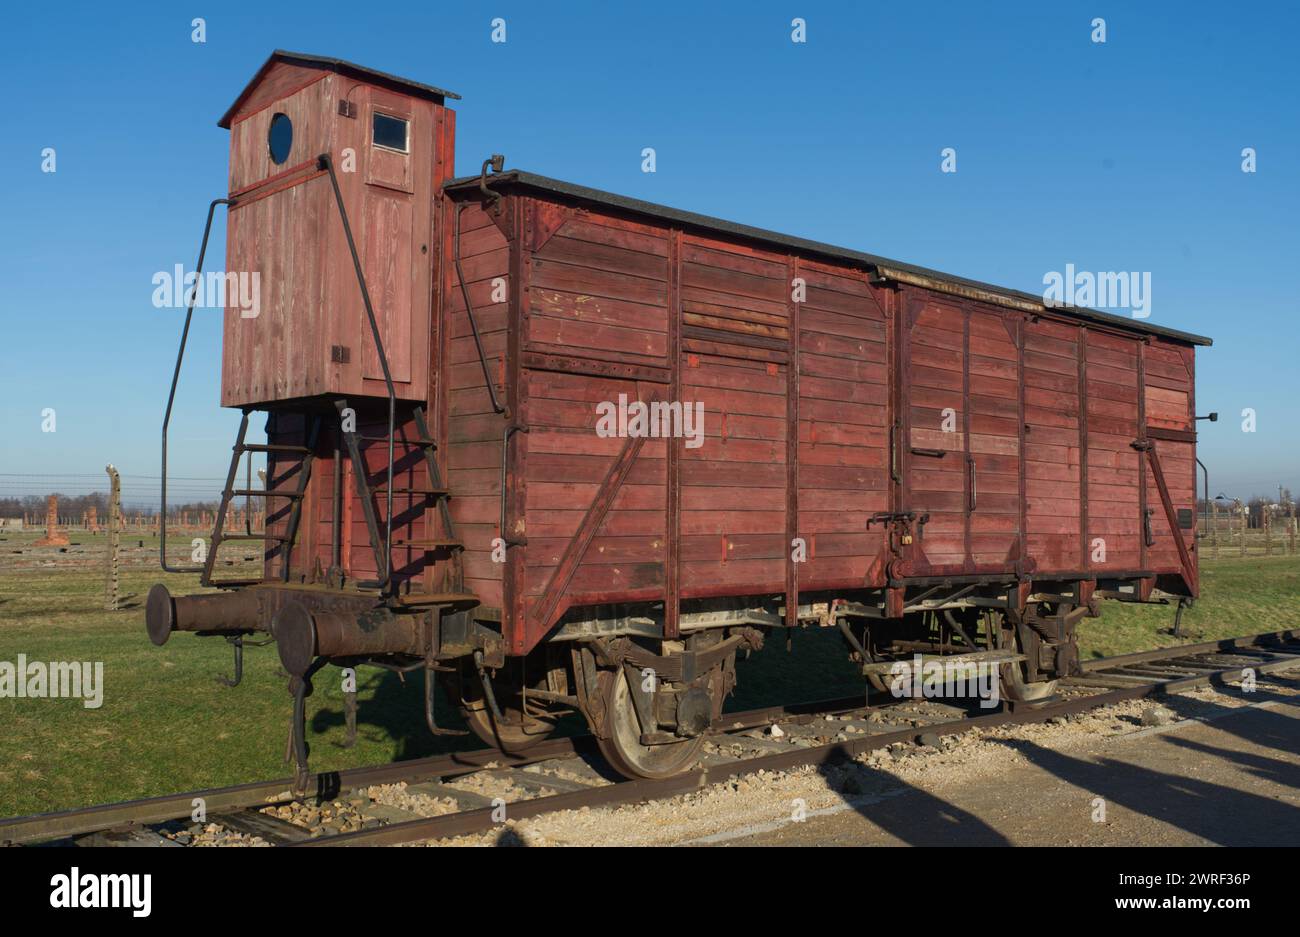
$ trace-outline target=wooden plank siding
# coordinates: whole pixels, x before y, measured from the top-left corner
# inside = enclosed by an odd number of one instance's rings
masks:
[[[873,513],[890,510],[889,462],[890,385],[887,359],[892,327],[876,291],[869,287],[862,271],[839,268],[800,259],[797,273],[806,283],[806,300],[800,304],[797,535],[807,541],[809,557],[799,568],[800,590],[856,587],[867,581],[882,549],[884,533],[881,527],[866,528]]]
[[[1150,369],[1139,369],[1140,337],[909,287],[895,290],[871,284],[864,270],[530,195],[513,196],[526,205],[524,265],[528,277],[520,391],[528,415],[527,458],[522,461],[526,547],[513,552],[528,613],[506,624],[509,646],[519,654],[541,639],[567,607],[596,604],[822,592],[884,587],[887,554],[882,526],[866,527],[873,513],[895,509],[928,513],[929,519],[905,576],[1003,574],[1014,578],[1093,577],[1111,572],[1179,572],[1178,557],[1166,535],[1146,556],[1142,543],[1139,379],[1152,426],[1188,429],[1189,352],[1174,341],[1145,350]],[[703,443],[697,448],[680,439],[647,439],[575,566],[550,622],[532,617],[554,591],[557,572],[627,441],[597,435],[597,404],[671,399],[704,405]],[[462,436],[471,426],[501,430],[505,420],[488,414],[480,405],[452,440],[453,464],[479,452],[481,482],[490,487],[487,463],[499,467],[499,439]],[[1179,505],[1192,505],[1191,443],[1159,442]],[[465,237],[466,264],[480,288],[487,272],[475,251],[494,250],[491,266],[500,270],[506,248],[486,226]],[[890,483],[891,401],[902,403],[901,484]],[[484,311],[486,346],[493,357],[505,349],[499,313]],[[466,353],[450,357],[469,384],[451,395],[474,394],[476,376]],[[496,488],[476,516],[485,535],[500,496]],[[793,568],[790,542],[798,536],[807,544],[807,561]],[[1097,539],[1105,539],[1105,563],[1090,560]],[[801,302],[791,299],[796,276],[806,287]],[[1145,501],[1160,507],[1153,487]]]
[[[968,523],[968,486],[967,339],[968,313],[959,303],[920,294],[911,298],[907,314],[899,378],[906,389],[904,449],[901,453],[905,491],[902,500],[903,509],[929,515],[915,552],[923,554],[928,573],[962,572],[966,564]]]
[[[1023,397],[1025,406],[1026,554],[1042,569],[1084,569],[1086,560],[1082,527],[1081,423],[1080,419],[1079,328],[1062,323],[1032,319],[1024,324],[1024,356]]]
[[[450,508],[457,536],[464,544],[465,586],[490,607],[503,607],[503,564],[493,560],[493,541],[500,533],[501,470],[504,418],[493,410],[472,328],[453,263],[444,264],[442,364],[438,383],[445,395],[441,437],[446,456],[445,478],[452,494]],[[491,213],[476,205],[460,207],[448,203],[445,218],[447,229],[453,228],[455,212],[461,209],[461,267],[488,369],[499,401],[504,401],[507,389],[506,358],[510,309],[509,296],[515,285],[510,280],[511,242],[494,221]]]
[[[450,173],[448,140],[452,124],[442,106],[330,72],[282,61],[273,63],[260,84],[231,119],[229,196],[235,200],[227,229],[227,271],[260,277],[259,315],[246,318],[229,298],[225,310],[222,397],[223,406],[261,406],[328,395],[385,396],[386,388],[330,180],[315,162],[321,153],[331,154],[398,397],[408,400],[424,400],[429,381],[432,276],[436,256],[432,216],[438,186]],[[409,153],[372,145],[371,124],[376,112],[409,121]],[[283,112],[292,123],[292,140],[286,161],[277,165],[270,158],[266,139],[273,117]],[[339,104],[351,103],[356,116],[341,116]]]
[[[1196,548],[1196,522],[1197,474],[1195,443],[1187,440],[1151,437],[1167,430],[1170,435],[1191,433],[1195,428],[1194,399],[1194,360],[1191,350],[1158,338],[1145,346],[1144,393],[1146,432],[1156,452],[1174,508],[1192,508],[1190,525],[1177,531],[1171,527],[1166,516],[1153,472],[1147,472],[1146,493],[1148,507],[1153,509],[1152,520],[1154,542],[1148,551],[1148,563],[1154,569],[1179,568],[1181,560],[1175,538],[1180,535],[1193,554]]]
[[[1087,545],[1090,569],[1097,571],[1141,571],[1144,557],[1140,473],[1143,468],[1139,453],[1132,445],[1139,437],[1138,340],[1088,330],[1086,340],[1087,498]]]

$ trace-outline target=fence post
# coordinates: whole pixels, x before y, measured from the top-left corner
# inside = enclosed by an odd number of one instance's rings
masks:
[[[119,556],[121,520],[120,476],[114,465],[108,464],[105,469],[110,479],[109,526],[107,561],[106,608],[111,611],[118,610],[120,601],[119,590]]]
[[[1212,556],[1215,560],[1219,558],[1219,550],[1217,536],[1217,505],[1212,499],[1209,503],[1210,513],[1210,537]]]

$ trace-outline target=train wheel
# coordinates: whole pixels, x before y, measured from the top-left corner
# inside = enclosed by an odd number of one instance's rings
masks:
[[[529,717],[523,713],[517,681],[502,680],[500,672],[492,681],[493,692],[501,712],[502,719],[496,719],[483,696],[480,680],[473,666],[465,665],[458,676],[463,695],[458,702],[460,711],[468,726],[482,741],[509,753],[520,753],[548,738],[555,731],[553,722]]]
[[[1003,698],[1018,702],[1031,702],[1043,700],[1055,695],[1059,681],[1055,679],[1031,682],[1026,679],[1026,669],[1022,661],[1000,666],[1000,687]],[[1012,649],[1019,653],[1025,653],[1015,627],[1003,622],[1000,632],[1000,647]]]
[[[690,769],[697,761],[704,742],[703,735],[663,744],[647,745],[641,743],[642,729],[635,709],[625,667],[614,670],[602,670],[598,679],[598,689],[604,699],[606,716],[606,738],[597,738],[601,752],[615,769],[626,776],[659,779],[674,776]],[[710,680],[711,690],[717,678],[715,674]]]
[[[495,720],[486,706],[480,703],[477,708],[462,707],[462,714],[471,730],[486,743],[509,753],[520,753],[548,738],[554,729],[552,725],[531,720],[525,721],[519,712],[508,707],[502,709],[503,721]]]

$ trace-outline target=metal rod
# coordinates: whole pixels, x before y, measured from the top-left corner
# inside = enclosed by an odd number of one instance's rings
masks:
[[[317,657],[301,677],[295,677],[290,679],[290,690],[293,696],[293,705],[290,740],[295,766],[295,789],[305,790],[309,779],[308,762],[309,753],[306,739],[305,714],[305,701],[312,691],[311,678],[329,662],[325,657]]]
[[[1197,456],[1196,463],[1201,469],[1203,474],[1205,509],[1208,517],[1210,506],[1208,470],[1207,466]]]
[[[434,701],[434,688],[436,677],[436,672],[433,667],[425,666],[424,700],[424,710],[426,725],[432,735],[439,736],[463,736],[468,735],[468,731],[440,727],[437,723],[435,716]]]
[[[215,210],[218,205],[234,206],[237,200],[219,197],[211,202],[208,210],[195,272],[195,286],[191,291],[187,303],[186,313],[161,431],[160,531],[160,565],[165,572],[204,573],[204,566],[169,566],[166,555],[167,496],[167,460],[168,432],[181,368],[201,276]]]
[[[227,637],[227,641],[234,647],[234,674],[233,678],[218,676],[217,680],[224,685],[231,688],[238,686],[242,682],[243,670],[243,642],[242,635],[237,635],[233,637]]]
[[[836,615],[835,620],[840,630],[852,648],[858,652],[861,658],[864,663],[873,663],[874,659],[862,643],[858,641],[856,637],[852,632],[851,627],[847,622],[847,616],[843,615]]]
[[[473,661],[478,672],[484,692],[484,697],[497,724],[500,725],[504,723],[504,716],[499,708],[491,682],[484,665],[484,655],[482,649],[475,649],[473,653]]]
[[[505,408],[499,403],[496,393],[494,383],[491,379],[486,360],[461,264],[460,240],[461,236],[461,214],[468,205],[462,205],[457,208],[454,229],[454,244],[453,261],[468,319],[482,368],[492,408],[497,413],[505,413]],[[511,284],[511,288],[515,288],[517,284]]]
[[[342,482],[342,454],[337,430],[333,433],[334,443],[334,460],[332,536],[332,567],[341,571],[342,544],[341,540]]]
[[[355,269],[377,354],[383,372],[388,398],[388,450],[385,545],[381,583],[381,589],[387,591],[391,583],[391,566],[393,478],[396,394],[376,318],[332,161],[328,154],[320,154],[317,164],[328,172]]]
[[[951,609],[942,609],[943,616],[948,625],[955,631],[972,650],[978,646],[975,643],[965,631],[961,624],[957,620]]]

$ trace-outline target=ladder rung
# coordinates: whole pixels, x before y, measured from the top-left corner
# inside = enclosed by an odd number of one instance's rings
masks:
[[[268,453],[277,452],[296,453],[305,454],[311,452],[310,448],[303,446],[283,444],[243,444],[240,448],[241,451],[248,452],[264,452]]]
[[[417,446],[421,447],[430,446],[436,446],[436,440],[421,437],[416,439],[405,439],[394,437],[394,445]],[[388,442],[389,436],[358,435],[357,438],[362,441],[371,442]]]
[[[250,496],[282,497],[294,499],[303,497],[302,493],[295,491],[289,491],[258,489],[235,489],[230,492],[231,497]]]
[[[423,605],[433,605],[471,603],[478,604],[480,600],[474,593],[443,593],[429,594],[413,593],[394,597],[397,603],[404,606]]]
[[[283,542],[287,542],[287,538],[279,536],[258,533],[248,534],[228,534],[223,533],[214,536],[214,542],[220,542],[234,540],[265,540]]]

